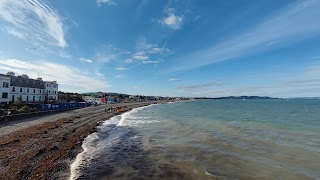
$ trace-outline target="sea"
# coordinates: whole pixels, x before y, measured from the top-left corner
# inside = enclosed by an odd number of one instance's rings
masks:
[[[113,117],[102,124],[95,133],[89,135],[82,144],[83,150],[72,164],[70,179],[291,179],[320,179],[320,100],[314,99],[268,99],[264,100],[201,100],[152,105],[145,107],[136,108],[129,112]]]

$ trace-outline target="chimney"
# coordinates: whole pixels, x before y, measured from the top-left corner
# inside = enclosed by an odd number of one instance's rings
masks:
[[[27,79],[28,79],[28,78],[27,74],[22,74],[21,77]]]
[[[11,76],[15,76],[15,73],[11,71],[12,72],[8,72],[7,75]]]

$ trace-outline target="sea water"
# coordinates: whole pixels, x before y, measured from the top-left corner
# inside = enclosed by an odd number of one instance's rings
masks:
[[[131,111],[112,118],[99,127],[97,132],[88,136],[83,143],[84,151],[78,155],[76,160],[71,167],[71,179],[83,178],[88,179],[211,179],[320,179],[320,100],[291,100],[272,99],[268,100],[203,100],[154,105],[147,107],[137,108]]]

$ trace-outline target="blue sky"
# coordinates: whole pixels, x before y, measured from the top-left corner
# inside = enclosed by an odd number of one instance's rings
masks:
[[[26,73],[33,78],[40,76],[45,80],[58,80],[60,91],[75,92],[88,92],[99,91],[151,95],[174,96],[204,96],[213,97],[235,95],[255,95],[279,97],[306,97],[319,96],[320,88],[320,10],[320,0],[284,0],[280,1],[258,0],[233,0],[229,1],[219,0],[172,0],[162,1],[140,0],[70,0],[66,1],[16,0],[0,0],[0,73],[14,71],[17,75]]]

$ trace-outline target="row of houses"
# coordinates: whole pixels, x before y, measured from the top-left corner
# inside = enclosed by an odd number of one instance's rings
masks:
[[[83,96],[83,99],[85,102],[94,103],[102,104],[107,103],[119,103],[123,101],[125,99],[118,97],[120,96],[96,96],[90,95],[92,96]]]
[[[12,103],[19,100],[24,102],[33,103],[41,103],[45,101],[58,101],[58,85],[56,81],[43,81],[42,78],[32,79],[27,76],[29,75],[24,74],[20,76],[15,76],[15,72],[9,72],[6,74],[0,74],[0,104],[5,104]]]
[[[185,100],[188,98],[180,98],[170,97],[152,96],[132,95],[128,95],[113,93],[103,94],[100,93],[96,94],[86,95],[82,97],[83,101],[90,103],[104,104],[105,103],[112,103],[131,102],[138,102],[151,101],[170,100]]]

